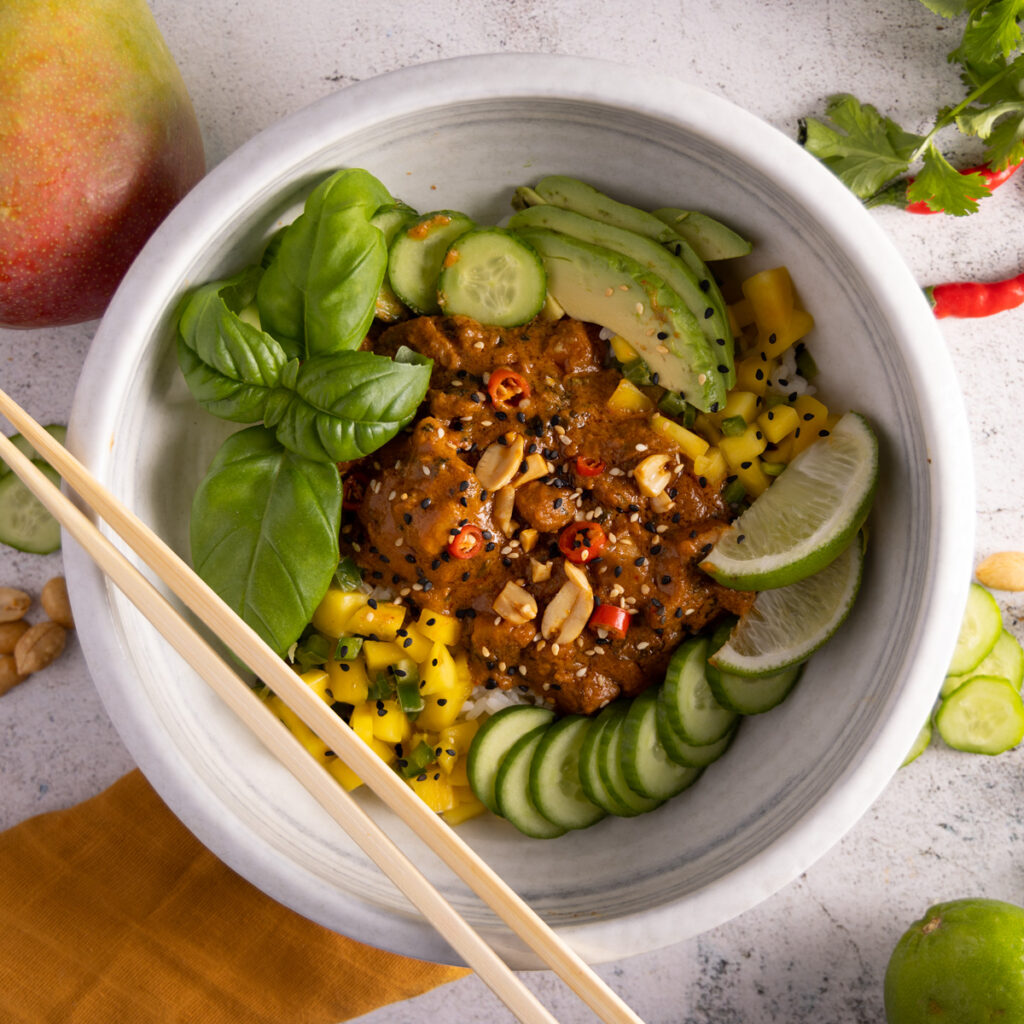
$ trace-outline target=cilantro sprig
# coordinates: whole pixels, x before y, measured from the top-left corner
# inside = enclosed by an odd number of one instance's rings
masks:
[[[957,104],[939,109],[929,130],[923,134],[912,134],[873,106],[845,93],[828,98],[824,120],[808,118],[800,122],[800,141],[868,205],[925,203],[929,209],[959,216],[976,212],[979,200],[992,193],[983,173],[958,171],[942,154],[939,135],[955,130],[982,143],[984,163],[995,172],[1024,161],[1024,55],[1021,51],[1024,0],[920,0],[937,16],[965,19],[959,45],[947,55],[950,62],[959,65],[965,95]]]

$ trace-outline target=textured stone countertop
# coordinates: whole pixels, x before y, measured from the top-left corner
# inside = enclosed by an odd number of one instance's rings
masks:
[[[298,5],[266,0],[151,0],[152,8],[184,73],[198,112],[211,166],[276,119],[351,83],[403,66],[455,55],[502,51],[540,51],[609,58],[683,79],[726,97],[793,136],[799,116],[821,114],[828,93],[851,91],[916,130],[928,123],[937,105],[958,94],[955,73],[944,59],[955,33],[916,0],[761,0],[703,0],[605,5],[579,0],[444,0],[366,4],[348,0],[306,0]],[[993,759],[956,753],[937,744],[897,776],[858,825],[808,872],[756,908],[700,937],[599,969],[650,1024],[756,1022],[877,1024],[882,1019],[881,982],[890,950],[905,926],[936,900],[979,894],[1024,903],[1021,791],[1024,749]],[[68,806],[99,791],[133,766],[97,696],[75,642],[62,660],[0,700],[0,829],[39,812]],[[977,554],[1024,547],[1024,399],[1024,309],[981,321],[944,320],[941,329],[965,392],[976,464]],[[970,218],[914,217],[891,208],[874,213],[923,285],[950,278],[997,278],[1020,272],[1024,184],[1015,180]],[[65,421],[95,323],[57,330],[0,331],[0,383],[41,421]],[[380,1010],[363,1020],[386,1024],[445,1018],[469,1024],[509,1018],[479,982],[470,978],[413,1001]],[[27,556],[0,547],[0,582],[35,591],[61,568],[60,556]],[[550,974],[537,972],[526,979],[565,1024],[593,1019]],[[1024,639],[1024,596],[1001,594],[1005,622]]]

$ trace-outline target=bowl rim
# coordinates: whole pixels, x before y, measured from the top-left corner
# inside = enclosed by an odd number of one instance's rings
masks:
[[[873,754],[851,764],[793,826],[732,873],[681,899],[610,921],[580,922],[558,930],[584,958],[596,963],[659,948],[724,923],[781,889],[826,853],[866,812],[899,768],[912,737],[927,715],[952,651],[970,579],[974,532],[973,475],[966,411],[948,352],[924,297],[889,237],[837,179],[793,141],[761,119],[701,87],[605,60],[548,54],[504,53],[451,58],[391,71],[332,93],[270,125],[213,168],[161,225],[133,264],[99,325],[74,396],[68,445],[102,480],[115,430],[115,408],[103,401],[126,372],[121,338],[144,336],[161,280],[170,274],[167,242],[192,244],[210,234],[208,219],[223,225],[231,219],[220,190],[229,181],[236,196],[248,196],[324,146],[311,128],[328,116],[340,139],[382,120],[456,102],[533,96],[575,100],[671,122],[734,152],[768,178],[790,182],[797,173],[807,186],[799,197],[872,285],[881,311],[906,342],[902,351],[924,392],[943,399],[921,407],[923,436],[945,458],[932,461],[932,574],[927,584],[932,600],[921,626],[910,675],[889,702],[888,715],[863,746]],[[413,956],[459,963],[449,946],[421,918],[399,923],[383,911],[352,914],[342,922],[324,911],[315,878],[263,848],[246,825],[225,815],[194,769],[160,745],[165,735],[150,705],[115,682],[112,668],[125,659],[113,628],[80,630],[82,648],[103,703],[133,758],[174,813],[218,857],[277,900],[335,930],[353,935],[388,916],[386,936],[371,930],[373,944]],[[81,549],[64,534],[65,567],[76,615],[113,625],[109,586]],[[731,138],[722,137],[726,122],[738,129]],[[305,154],[294,146],[308,137]],[[606,937],[610,923],[619,942]],[[542,966],[526,958],[519,967]],[[869,242],[872,260],[862,257]]]

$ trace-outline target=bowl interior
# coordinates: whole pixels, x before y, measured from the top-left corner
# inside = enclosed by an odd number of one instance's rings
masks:
[[[188,394],[176,365],[172,324],[173,305],[189,286],[228,274],[252,261],[264,236],[294,215],[311,183],[338,166],[363,166],[419,210],[454,208],[495,224],[507,215],[513,188],[553,172],[573,174],[638,205],[693,207],[720,217],[756,241],[754,254],[726,270],[738,275],[785,263],[817,324],[808,343],[820,368],[817,389],[830,407],[864,412],[880,434],[883,474],[871,524],[871,552],[859,602],[838,636],[814,657],[793,695],[773,713],[744,721],[732,748],[687,792],[641,818],[607,820],[592,829],[547,842],[525,839],[506,823],[488,816],[459,827],[466,840],[591,962],[617,958],[693,935],[757,903],[803,870],[854,823],[898,766],[928,708],[959,621],[971,543],[970,488],[952,482],[969,462],[958,392],[929,313],[908,272],[865,212],[799,148],[747,114],[695,89],[602,64],[551,58],[474,58],[412,69],[338,93],[265,133],[212,172],[161,228],[130,272],[98,332],[83,375],[72,419],[72,446],[106,485],[184,555],[191,495],[221,440],[236,428],[202,412]],[[183,821],[226,862],[273,896],[319,922],[368,942],[421,958],[458,959],[302,790],[69,542],[68,574],[86,656],[109,711],[143,770]],[[535,966],[534,957],[427,853],[414,856],[447,897],[517,965]],[[401,845],[416,845],[372,794],[359,796]]]

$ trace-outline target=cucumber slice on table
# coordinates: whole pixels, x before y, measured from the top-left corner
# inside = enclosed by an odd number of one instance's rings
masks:
[[[721,706],[742,715],[753,715],[767,712],[783,702],[792,690],[802,673],[804,665],[801,663],[784,669],[771,675],[760,677],[744,677],[709,667],[707,678],[712,694]]]
[[[424,214],[397,233],[389,248],[387,278],[396,295],[413,312],[423,315],[437,314],[440,310],[437,292],[437,285],[447,250],[454,240],[475,226],[470,217],[457,211],[443,210]]]
[[[1006,679],[990,676],[974,676],[941,702],[935,717],[935,727],[946,744],[957,750],[973,753],[996,755],[1014,747],[1024,739],[1024,704],[1018,691]]]
[[[61,536],[59,524],[13,471],[0,476],[0,543],[28,553],[47,554],[60,548]],[[35,466],[39,469],[59,488],[61,482],[60,476],[50,465],[38,460],[33,460]]]
[[[438,300],[442,313],[467,315],[481,323],[507,327],[525,324],[536,316],[544,305],[547,292],[545,271],[539,256],[527,243],[502,228],[477,228],[460,235],[447,250],[437,284]]]
[[[622,725],[620,759],[622,771],[630,788],[642,796],[661,802],[675,796],[694,783],[701,774],[702,768],[682,765],[671,759],[659,739],[657,729],[657,690],[648,689],[633,699]]]
[[[968,598],[958,638],[948,671],[948,675],[961,675],[973,672],[993,649],[1003,629],[1000,608],[991,593],[977,583],[971,583]]]
[[[1014,635],[1003,629],[989,654],[970,672],[960,675],[947,675],[943,683],[940,696],[947,696],[974,675],[987,675],[1005,678],[1019,691],[1024,683],[1024,651]]]
[[[736,713],[720,705],[713,695],[706,676],[708,641],[706,637],[696,637],[682,643],[673,654],[666,671],[666,677],[658,695],[658,713],[664,720],[661,731],[671,731],[686,743],[696,746],[710,745],[720,740],[734,727]]]
[[[474,737],[467,756],[467,775],[471,789],[480,801],[494,813],[500,814],[495,793],[495,786],[499,770],[506,755],[520,738],[539,726],[547,726],[555,715],[549,708],[533,705],[514,705],[501,710],[489,718],[480,728]]]
[[[915,740],[903,761],[901,767],[908,765],[913,761],[930,745],[933,733],[933,729],[930,717],[921,728]]]
[[[555,838],[565,833],[567,828],[553,823],[539,812],[530,794],[530,778],[531,766],[535,753],[547,730],[547,724],[541,724],[520,737],[506,753],[498,770],[495,782],[495,799],[500,813],[521,832],[533,838]]]
[[[605,816],[608,812],[594,803],[585,795],[580,778],[580,753],[595,720],[581,715],[568,715],[549,726],[538,744],[530,766],[529,781],[530,794],[534,804],[543,816],[555,824],[567,829],[578,829],[588,827]]]
[[[36,460],[39,454],[22,434],[14,434],[8,438],[27,458]],[[63,425],[57,424],[50,424],[43,428],[63,446],[66,442],[67,428]],[[12,471],[5,461],[0,460],[0,479]]]

